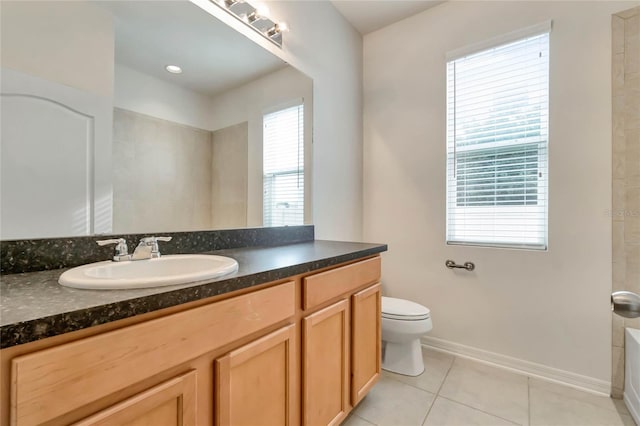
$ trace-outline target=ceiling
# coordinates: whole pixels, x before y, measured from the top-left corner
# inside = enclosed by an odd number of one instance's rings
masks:
[[[330,0],[333,4],[344,17],[363,35],[372,32],[396,22],[418,13],[444,2],[445,1],[424,0]]]
[[[286,66],[282,60],[190,2],[180,1],[97,1],[99,5],[107,9],[114,15],[115,27],[115,62],[138,71],[203,94],[214,95],[252,80]],[[168,73],[164,67],[170,64],[180,65],[184,72],[178,75]]]
[[[284,62],[193,4],[185,0],[127,1],[93,0],[114,15],[116,35],[115,62],[138,71],[203,94],[213,95],[241,85],[285,66]],[[369,33],[444,2],[433,0],[331,0],[340,13],[362,34]],[[168,63],[182,66],[183,73],[178,75],[167,73],[164,68]]]

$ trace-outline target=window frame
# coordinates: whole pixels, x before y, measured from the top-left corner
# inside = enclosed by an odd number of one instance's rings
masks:
[[[445,241],[447,245],[461,245],[466,246],[547,251],[549,242],[548,230],[549,208],[549,113],[550,69],[547,67],[546,109],[542,115],[546,125],[546,136],[530,137],[520,141],[513,139],[479,144],[475,147],[471,145],[463,148],[465,152],[481,152],[486,150],[488,154],[492,151],[497,155],[497,149],[521,146],[524,154],[526,145],[537,144],[538,156],[536,167],[538,172],[537,183],[537,199],[536,204],[505,205],[503,210],[512,210],[516,216],[520,214],[518,210],[532,215],[533,221],[539,221],[541,216],[544,223],[540,227],[541,243],[526,242],[522,239],[518,242],[508,242],[505,236],[501,242],[494,231],[491,235],[472,238],[456,237],[454,229],[455,209],[485,209],[493,214],[492,219],[496,219],[495,212],[501,209],[495,205],[484,206],[458,206],[458,164],[456,160],[456,152],[460,152],[455,136],[450,137],[450,127],[451,113],[449,80],[450,76],[450,64],[454,61],[508,44],[547,34],[548,52],[550,57],[552,21],[545,22],[449,52],[446,56],[447,93],[446,98],[446,189],[445,193],[446,209],[445,219],[446,223]],[[544,204],[540,213],[538,204],[542,193]],[[451,156],[451,143],[453,143],[453,160]],[[453,116],[454,129],[457,117]],[[526,195],[526,181],[523,186]],[[547,56],[547,66],[551,62]],[[480,224],[479,230],[485,225]]]

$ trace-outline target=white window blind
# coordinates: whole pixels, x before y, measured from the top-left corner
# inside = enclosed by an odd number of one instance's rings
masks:
[[[303,121],[304,109],[302,104],[263,115],[263,184],[264,188],[263,205],[263,220],[264,226],[304,225],[304,125]]]
[[[548,166],[548,119],[549,29],[542,32],[447,61],[447,243],[520,248],[546,249],[547,242]]]

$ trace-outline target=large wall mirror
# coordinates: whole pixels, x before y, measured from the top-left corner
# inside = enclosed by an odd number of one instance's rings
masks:
[[[189,1],[1,1],[1,46],[0,239],[48,238],[101,234],[165,232],[311,224],[312,80]]]

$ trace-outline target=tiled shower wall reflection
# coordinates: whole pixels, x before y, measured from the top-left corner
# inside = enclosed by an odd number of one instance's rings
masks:
[[[190,231],[211,229],[211,185],[212,135],[210,131],[188,126],[139,113],[114,107],[113,160],[114,167],[113,184],[113,233],[139,233],[164,231]]]
[[[613,291],[626,290],[640,293],[640,6],[612,16],[613,62],[612,66],[613,90],[613,165],[613,200],[611,213],[613,230]],[[640,328],[640,319],[625,319],[613,314],[612,347],[612,396],[621,398],[624,386],[624,327]]]
[[[114,108],[113,166],[113,233],[139,233],[163,231],[188,231],[242,228],[247,227],[247,220],[248,132],[247,122],[214,131],[205,130],[119,108]]]

